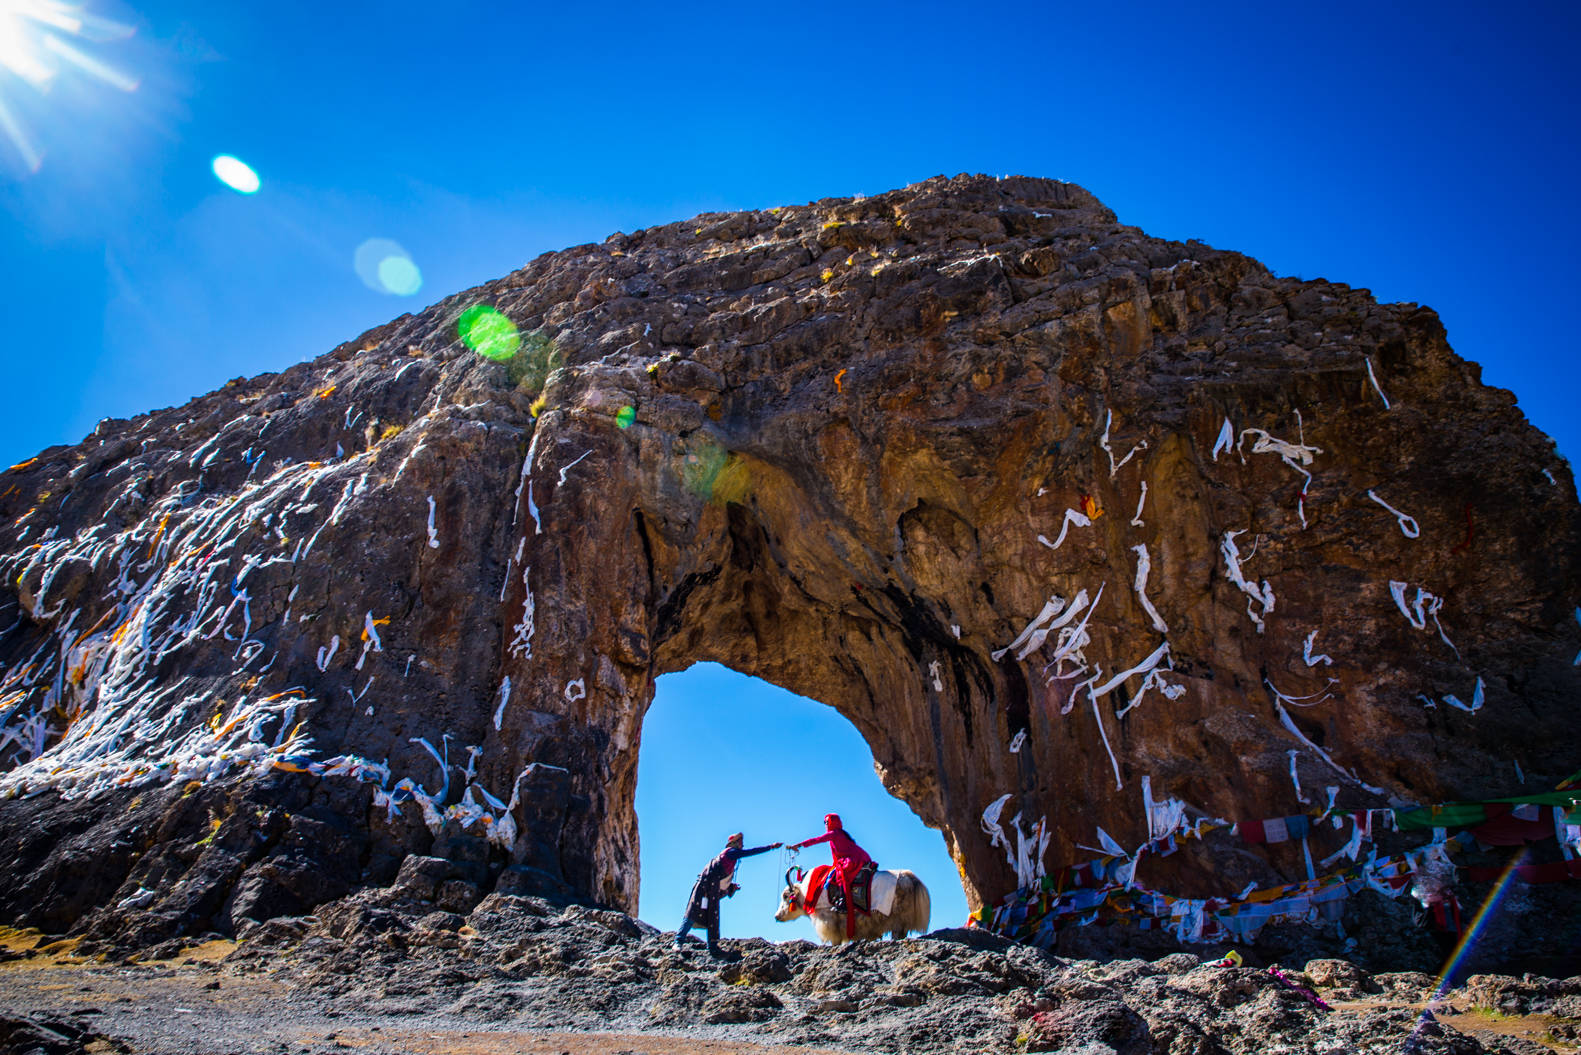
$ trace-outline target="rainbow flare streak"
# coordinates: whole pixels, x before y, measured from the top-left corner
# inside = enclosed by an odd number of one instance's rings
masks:
[[[1418,1030],[1426,1022],[1433,1008],[1442,1004],[1463,962],[1499,906],[1519,868],[1526,860],[1528,852],[1524,849],[1510,860],[1491,888],[1470,924],[1464,928],[1459,941],[1439,974],[1432,996],[1427,1003],[1418,1024]]]

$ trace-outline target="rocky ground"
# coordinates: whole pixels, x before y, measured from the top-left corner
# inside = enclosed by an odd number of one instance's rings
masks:
[[[1284,966],[1293,984],[1310,989],[1332,1009],[1325,1009],[1263,967],[1223,968],[1179,952],[1157,960],[1073,961],[976,931],[944,930],[913,940],[870,942],[834,949],[803,942],[728,941],[722,962],[620,912],[495,893],[466,915],[447,911],[402,883],[330,903],[313,916],[281,918],[242,929],[240,940],[166,945],[141,955],[89,956],[93,946],[15,931],[8,933],[0,969],[0,1052],[421,1052],[694,1053],[803,1052],[986,1052],[1061,1051],[1086,1055],[1226,1055],[1274,1052],[1534,1053],[1581,1050],[1581,981],[1475,975],[1428,1011],[1435,979],[1413,972],[1370,974],[1339,959]]]

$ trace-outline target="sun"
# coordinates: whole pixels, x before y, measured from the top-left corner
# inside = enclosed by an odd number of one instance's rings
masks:
[[[0,128],[30,171],[37,172],[42,165],[44,154],[10,104],[19,85],[45,96],[59,77],[85,75],[121,92],[134,92],[140,81],[90,53],[85,47],[128,38],[134,28],[87,11],[85,5],[53,0],[0,0]]]

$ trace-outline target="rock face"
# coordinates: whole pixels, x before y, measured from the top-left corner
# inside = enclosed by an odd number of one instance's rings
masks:
[[[980,821],[997,799],[1012,843],[1046,819],[1049,867],[1085,856],[1099,826],[1129,847],[1147,839],[1141,785],[1197,814],[1231,819],[1292,814],[1333,784],[1342,808],[1487,797],[1553,784],[1576,768],[1581,524],[1571,470],[1502,392],[1451,351],[1434,313],[1329,282],[1277,278],[1246,256],[1146,237],[1068,183],[960,176],[865,199],[703,217],[546,255],[504,278],[378,328],[322,357],[133,421],[105,421],[79,446],[52,449],[0,476],[0,612],[14,622],[1,639],[0,916],[48,928],[163,937],[302,912],[365,884],[389,883],[410,852],[448,858],[455,911],[499,889],[635,909],[638,886],[634,786],[643,715],[658,675],[711,659],[832,705],[863,732],[886,786],[946,837],[974,905],[1014,889],[1018,873]],[[1302,874],[1299,849],[1195,855],[1173,885],[1201,895]]]

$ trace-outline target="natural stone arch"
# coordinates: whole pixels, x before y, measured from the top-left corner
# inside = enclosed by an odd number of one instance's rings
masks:
[[[831,517],[819,531],[814,510],[830,510],[838,495],[812,493],[766,459],[737,451],[727,454],[701,487],[688,484],[687,440],[641,412],[631,431],[615,432],[597,415],[580,431],[568,415],[549,414],[539,432],[571,457],[582,448],[614,456],[634,438],[634,471],[592,481],[601,509],[630,509],[630,518],[581,519],[570,487],[571,515],[584,525],[572,540],[548,530],[537,538],[531,581],[552,584],[535,590],[535,654],[519,675],[542,697],[566,696],[558,674],[545,685],[532,671],[540,665],[583,671],[588,698],[571,701],[567,717],[590,730],[598,749],[603,799],[589,786],[598,849],[592,862],[602,900],[635,908],[635,777],[641,723],[658,676],[707,659],[828,704],[854,725],[868,744],[885,787],[943,834],[975,904],[982,884],[1007,882],[984,859],[975,869],[965,863],[973,844],[962,840],[996,784],[996,756],[1004,750],[1003,676],[959,643],[950,629],[954,616],[947,601],[922,594],[915,579],[868,585],[872,570],[894,562],[893,541]],[[893,528],[901,544],[941,550],[932,560],[971,561],[969,519],[938,513],[949,500],[916,475],[904,494],[878,497],[903,509]],[[512,741],[509,719],[500,738],[528,759],[548,749],[548,742]],[[583,599],[614,608],[615,623],[599,622]],[[693,431],[690,446],[728,450],[711,429],[705,442]],[[564,516],[557,491],[539,509],[544,518]],[[557,463],[544,456],[545,475],[557,480]],[[588,551],[603,555],[593,566],[577,560]],[[876,480],[858,480],[863,488],[881,492]],[[938,689],[929,670],[938,663]],[[645,495],[633,483],[653,486]]]
[[[635,744],[656,675],[707,658],[831,704],[865,735],[889,789],[945,835],[973,905],[1013,888],[1016,876],[979,824],[984,806],[1008,793],[1027,824],[1048,818],[1053,865],[1101,825],[1130,846],[1146,839],[1139,779],[1213,817],[1281,811],[1292,798],[1291,750],[1311,787],[1331,782],[1367,802],[1402,792],[1437,800],[1495,784],[1493,759],[1531,750],[1532,741],[1422,710],[1407,685],[1450,691],[1471,665],[1487,670],[1512,661],[1539,723],[1564,721],[1576,688],[1561,644],[1533,666],[1510,645],[1524,634],[1574,636],[1565,596],[1574,592],[1577,520],[1566,490],[1538,490],[1490,529],[1526,543],[1484,542],[1514,558],[1494,577],[1409,542],[1365,493],[1382,475],[1412,508],[1432,510],[1440,535],[1455,534],[1466,482],[1494,463],[1477,436],[1497,432],[1541,463],[1546,442],[1467,372],[1428,312],[1379,306],[1343,287],[1277,280],[1243,257],[1155,243],[1112,227],[1124,254],[1172,266],[1108,271],[1100,284],[1050,282],[1060,254],[1045,248],[934,261],[886,291],[881,269],[846,293],[819,301],[817,277],[782,286],[739,264],[715,269],[711,310],[660,323],[662,341],[686,335],[693,349],[654,358],[607,356],[603,366],[553,376],[525,470],[545,526],[529,540],[540,631],[533,662],[518,672],[539,699],[553,700],[566,679],[583,675],[590,696],[570,705],[570,726],[593,731],[600,783],[588,783],[589,880],[600,899],[633,906]],[[1092,669],[1118,673],[1149,656],[1161,636],[1134,583],[1140,544],[1150,547],[1150,594],[1168,614],[1172,669],[1186,694],[1117,719],[1141,678],[1118,684],[1103,702],[1043,673],[1049,649],[995,659],[1048,598],[1104,588],[1105,610],[1090,623]],[[951,184],[938,198],[844,203],[819,232],[854,264],[880,216],[944,228],[969,221],[950,208],[1006,192],[983,181]],[[1404,578],[1468,586],[1456,651],[1425,649],[1397,619],[1379,559]],[[1225,535],[1243,528],[1258,538],[1283,605],[1261,630],[1222,553]],[[1302,641],[1316,627],[1337,660],[1321,674],[1359,706],[1282,719],[1271,685],[1314,687]],[[1283,435],[1324,452],[1323,471],[1309,491],[1276,453],[1247,456],[1253,437]],[[1268,349],[1257,326],[1274,317],[1322,319],[1332,344]],[[560,340],[618,347],[637,327],[602,330],[596,306],[571,316]],[[1090,200],[1060,185],[1014,189],[1103,228]],[[1160,870],[1199,871],[1184,886],[1217,893],[1219,862],[1189,852]],[[644,269],[617,259],[583,265],[609,282],[639,289]],[[1062,515],[1088,501],[1105,513],[1055,548]],[[1411,473],[1415,442],[1458,469],[1451,477]],[[1380,362],[1395,393],[1410,391],[1410,410],[1389,419],[1375,377]],[[511,740],[506,766],[552,748],[549,738]],[[1536,615],[1523,630],[1504,622],[1493,593]],[[1234,416],[1231,451],[1214,451],[1222,424]],[[713,229],[742,235],[753,223],[736,216]],[[1456,417],[1426,414],[1449,390]],[[636,410],[629,429],[615,419],[622,406]]]
[[[890,790],[946,835],[971,899],[998,898],[1017,882],[978,819],[1001,796],[1052,832],[1045,865],[1068,861],[1099,825],[1128,847],[1146,839],[1139,780],[1211,817],[1282,816],[1298,807],[1291,767],[1309,790],[1335,783],[1349,806],[1504,795],[1516,761],[1531,781],[1554,783],[1574,770],[1581,529],[1571,472],[1503,394],[1451,351],[1433,313],[1334,284],[1278,278],[1239,254],[1147,238],[1067,183],[958,177],[864,199],[705,217],[543,256],[512,275],[381,327],[315,361],[96,433],[7,472],[0,496],[0,586],[24,614],[1,646],[8,674],[40,656],[18,708],[163,722],[164,737],[114,745],[112,768],[56,765],[93,723],[46,735],[40,758],[0,757],[0,845],[21,847],[0,910],[17,919],[77,883],[83,853],[100,853],[93,894],[59,895],[49,925],[147,912],[159,937],[236,913],[300,911],[360,884],[388,882],[412,850],[465,858],[480,890],[506,862],[536,868],[568,894],[635,909],[638,882],[633,786],[642,719],[658,674],[709,658],[835,706],[866,737]],[[1154,878],[1200,896],[1297,873],[1299,857],[1278,849],[1172,857]],[[552,339],[556,357],[523,370],[481,360],[455,338],[461,313],[481,303]],[[1044,639],[1004,652],[1054,594],[1068,602],[1098,590],[1075,678]],[[261,736],[310,735],[311,751],[243,770],[216,752],[230,712],[284,696],[259,715]],[[1163,640],[1180,696],[1126,710],[1142,679],[1115,681]],[[208,782],[190,796],[157,778],[172,743]],[[1443,599],[1442,632],[1393,596],[1394,581]],[[324,764],[354,754],[390,768],[378,790]],[[1486,690],[1480,715],[1449,706],[1475,682]],[[463,812],[474,786],[514,805]],[[1328,697],[1288,712],[1275,692]],[[489,814],[494,850],[466,822]],[[1313,631],[1333,665],[1308,662]],[[393,801],[403,777],[427,798]],[[1410,536],[1378,494],[1421,529]]]

